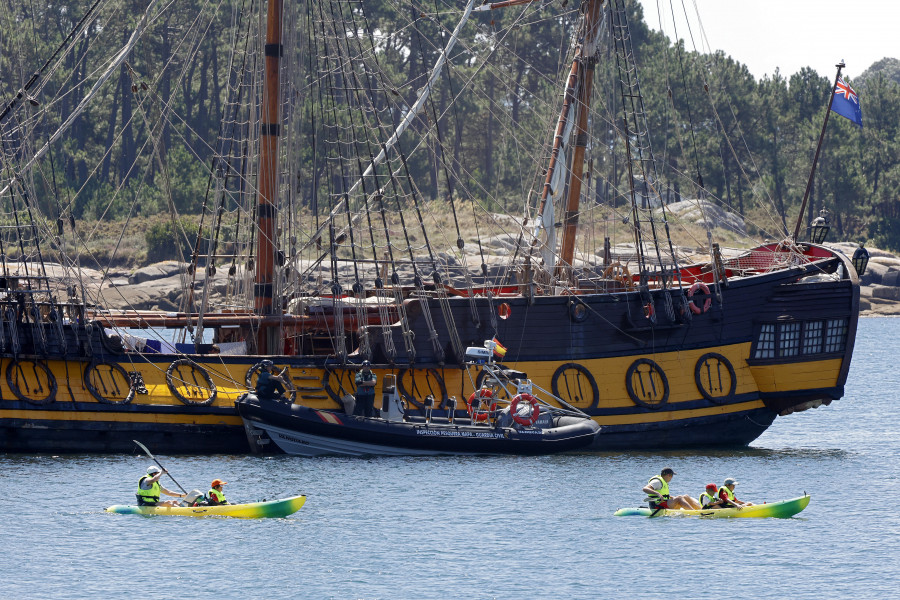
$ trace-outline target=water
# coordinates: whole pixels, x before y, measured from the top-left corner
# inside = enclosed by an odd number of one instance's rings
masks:
[[[387,598],[690,598],[727,595],[736,598],[880,598],[895,590],[900,528],[898,465],[900,461],[900,377],[895,365],[900,348],[900,319],[870,318],[862,321],[846,396],[829,407],[780,418],[751,448],[741,451],[589,454],[532,458],[435,458],[343,459],[160,456],[160,460],[186,488],[203,488],[216,476],[230,482],[225,489],[231,501],[248,501],[306,493],[308,504],[290,518],[263,520],[153,518],[103,513],[105,505],[132,502],[134,487],[150,460],[140,456],[0,456],[0,530],[5,547],[0,553],[0,598]],[[809,507],[796,518],[716,520],[613,518],[615,508],[639,504],[641,486],[665,464],[676,467],[673,492],[699,495],[705,483],[736,477],[738,498],[754,501],[786,499],[808,492],[814,497]]]

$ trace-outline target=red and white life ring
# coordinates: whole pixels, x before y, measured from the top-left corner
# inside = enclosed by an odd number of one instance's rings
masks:
[[[689,300],[689,309],[695,314],[699,314],[707,312],[711,306],[712,299],[710,295],[710,291],[707,285],[704,282],[696,281],[687,292],[687,296]],[[702,308],[693,301],[693,295],[700,289],[706,296]]]
[[[510,405],[510,413],[514,421],[519,424],[525,426],[532,426],[537,420],[540,414],[540,407],[536,398],[530,394],[526,393],[521,393],[514,397]],[[518,404],[523,401],[530,403],[532,407],[532,411],[530,417],[522,417],[517,414]]]
[[[468,398],[467,403],[467,411],[471,419],[478,422],[485,421],[488,419],[489,415],[480,407],[483,405],[481,401],[488,398],[492,398],[493,394],[492,390],[486,388],[482,388],[477,391],[472,393]],[[496,408],[496,403],[491,403],[491,412]],[[478,406],[476,409],[475,402],[480,399]]]

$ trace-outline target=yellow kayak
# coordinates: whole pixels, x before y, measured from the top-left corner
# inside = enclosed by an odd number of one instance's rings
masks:
[[[729,508],[700,510],[666,509],[654,510],[646,507],[636,508],[623,508],[616,511],[613,516],[639,516],[650,517],[673,516],[696,516],[710,518],[789,518],[802,511],[810,503],[810,495],[805,495],[797,498],[771,503],[758,504],[741,508]]]
[[[284,499],[242,504],[230,504],[214,506],[146,506],[116,505],[105,508],[106,512],[125,514],[201,517],[212,516],[219,516],[241,518],[278,518],[285,517],[298,511],[304,504],[306,500],[305,494]]]

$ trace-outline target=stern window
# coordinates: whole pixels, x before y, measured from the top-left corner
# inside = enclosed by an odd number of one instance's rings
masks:
[[[775,324],[762,324],[759,337],[755,353],[754,358],[774,358],[775,354]]]
[[[804,327],[803,350],[803,354],[813,354],[822,352],[823,346],[823,340],[824,322],[820,321],[807,322]]]
[[[784,323],[780,325],[779,346],[779,356],[786,357],[799,355],[801,322],[792,322],[790,323]]]
[[[825,353],[836,352],[840,352],[845,349],[848,330],[847,319],[828,319],[825,342]]]

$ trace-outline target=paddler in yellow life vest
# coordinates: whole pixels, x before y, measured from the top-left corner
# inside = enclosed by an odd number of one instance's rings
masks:
[[[705,491],[699,496],[699,501],[703,509],[714,509],[723,508],[724,501],[721,500],[718,495],[718,489],[717,484],[711,483],[706,485]]]
[[[674,497],[670,496],[668,484],[676,473],[671,467],[662,468],[660,475],[652,477],[642,491],[648,495],[647,500],[651,509],[693,509],[697,510],[701,509],[701,505],[693,498],[687,495],[682,495]]]
[[[734,494],[735,487],[738,483],[735,479],[730,477],[725,479],[724,485],[719,489],[718,493],[719,497],[723,502],[723,507],[735,507],[739,509],[745,506],[752,506],[753,504],[749,502],[744,502],[737,499]]]
[[[166,501],[160,502],[160,493],[175,497],[183,497],[186,495],[182,493],[173,492],[163,487],[159,482],[160,477],[166,472],[158,467],[152,465],[147,468],[147,474],[140,479],[137,492],[136,493],[138,506],[174,506],[179,503],[176,501]]]
[[[213,506],[218,505],[228,504],[222,489],[222,487],[228,483],[218,479],[214,479],[211,484],[211,488],[209,492],[207,492],[207,498],[209,505]]]

